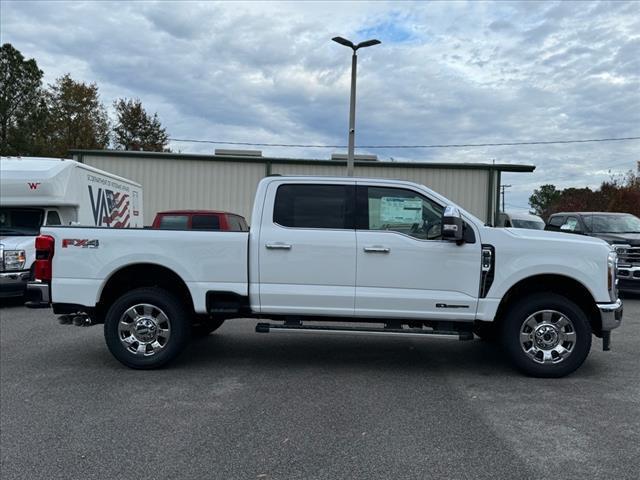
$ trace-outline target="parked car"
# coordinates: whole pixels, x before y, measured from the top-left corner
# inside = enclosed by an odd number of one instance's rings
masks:
[[[616,253],[603,240],[535,230],[493,228],[427,187],[409,182],[384,179],[273,176],[262,179],[257,187],[250,232],[203,232],[138,229],[117,231],[108,229],[46,227],[36,241],[38,252],[37,281],[28,286],[35,306],[53,306],[53,313],[87,318],[85,324],[103,323],[107,346],[116,359],[131,368],[146,369],[160,367],[179,355],[194,330],[208,334],[228,319],[251,317],[285,322],[258,322],[256,332],[298,332],[452,336],[461,340],[472,340],[474,332],[483,337],[499,336],[504,353],[526,374],[545,377],[567,376],[582,364],[591,348],[592,334],[603,339],[603,349],[609,349],[610,332],[622,322],[622,305],[616,290]],[[96,248],[62,248],[68,237],[88,239]],[[335,324],[347,321],[356,326]]]
[[[40,226],[71,225],[99,226],[118,228],[143,226],[142,187],[135,182],[68,159],[26,157],[0,157],[0,297],[23,297],[28,280],[32,279],[35,256],[35,237],[39,234]]]
[[[179,230],[244,231],[248,231],[248,225],[244,217],[230,212],[207,210],[171,210],[157,213],[152,225],[152,229]]]
[[[545,226],[544,220],[540,217],[536,215],[526,213],[514,212],[504,212],[499,214],[498,221],[496,226],[508,228],[519,228],[539,230],[544,230]]]
[[[551,231],[559,231],[590,236],[602,239],[614,246],[618,254],[618,267],[619,289],[622,291],[640,293],[640,219],[634,215],[623,213],[597,212],[564,212],[551,215],[545,229]]]

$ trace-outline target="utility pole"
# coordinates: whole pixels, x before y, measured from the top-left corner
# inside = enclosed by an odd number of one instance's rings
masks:
[[[506,188],[509,188],[513,186],[509,184],[504,184],[500,186],[501,190],[502,198],[502,212],[504,213],[506,212],[505,207],[505,194]]]

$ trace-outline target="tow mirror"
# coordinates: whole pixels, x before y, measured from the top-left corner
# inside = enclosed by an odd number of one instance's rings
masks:
[[[454,241],[459,243],[463,243],[463,223],[459,209],[452,206],[447,206],[444,212],[442,224],[442,236],[444,240]]]

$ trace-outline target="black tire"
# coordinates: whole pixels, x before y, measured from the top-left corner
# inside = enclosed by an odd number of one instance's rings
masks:
[[[517,368],[528,375],[536,377],[555,378],[566,376],[582,365],[590,351],[592,339],[591,327],[583,310],[569,299],[560,295],[548,292],[535,294],[517,301],[506,313],[502,323],[501,340],[508,355]]]
[[[161,367],[179,355],[190,338],[191,323],[188,310],[179,299],[169,292],[159,288],[140,288],[125,294],[116,300],[109,309],[105,317],[104,334],[108,348],[115,358],[128,367],[136,369],[152,369]],[[127,312],[139,315],[136,323]],[[123,326],[129,321],[131,326]]]
[[[204,319],[193,324],[191,329],[193,337],[205,337],[221,327],[225,320],[223,319]]]

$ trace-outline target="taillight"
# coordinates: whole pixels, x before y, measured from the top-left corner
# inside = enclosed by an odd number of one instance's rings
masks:
[[[46,235],[40,235],[35,239],[36,257],[34,273],[37,280],[48,282],[52,280],[52,261],[54,253],[54,246],[55,242],[53,237]]]

